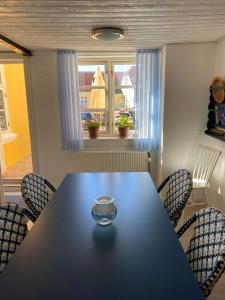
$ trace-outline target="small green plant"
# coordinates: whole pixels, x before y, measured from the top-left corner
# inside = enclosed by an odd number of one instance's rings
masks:
[[[101,124],[100,121],[99,122],[96,118],[92,118],[92,119],[86,121],[87,127],[88,128],[99,128]]]
[[[129,117],[125,115],[120,115],[117,120],[117,122],[118,128],[122,128],[126,127],[131,128],[133,124],[133,120],[132,117]]]

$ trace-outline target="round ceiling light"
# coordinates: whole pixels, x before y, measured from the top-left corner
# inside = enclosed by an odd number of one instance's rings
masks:
[[[93,30],[92,34],[92,38],[97,39],[95,40],[107,41],[118,40],[123,38],[124,37],[124,33],[122,29],[118,28],[105,27],[101,28],[97,28]]]

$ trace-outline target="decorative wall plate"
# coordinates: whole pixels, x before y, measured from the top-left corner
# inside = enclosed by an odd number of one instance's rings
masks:
[[[219,77],[217,76],[213,78],[212,83],[212,93],[215,101],[219,104],[221,104],[224,100],[225,96],[225,92],[224,90],[225,86],[225,82]]]

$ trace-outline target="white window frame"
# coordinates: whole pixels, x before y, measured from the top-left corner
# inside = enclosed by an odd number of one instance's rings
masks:
[[[105,61],[101,61],[97,60],[99,61],[94,61],[86,62],[88,61],[83,62],[79,62],[78,65],[83,65],[81,66],[90,65],[104,65],[105,69],[105,77],[106,81],[105,82],[105,86],[82,86],[82,88],[80,88],[80,92],[83,91],[88,91],[94,89],[104,89],[105,91],[105,108],[101,109],[92,109],[88,108],[88,111],[93,112],[105,112],[106,122],[107,123],[109,123],[108,114],[109,116],[109,106],[108,108],[109,100],[109,92],[108,73],[108,65]],[[108,134],[107,129],[106,131],[102,131],[101,134],[107,135]],[[84,132],[85,136],[87,136],[87,132]],[[106,124],[106,128],[108,125],[109,124]]]
[[[119,89],[126,88],[133,88],[135,93],[136,85],[127,85],[129,86],[121,85],[115,85],[115,73],[114,69],[115,65],[135,65],[136,67],[136,63],[135,58],[134,60],[124,61],[112,61],[111,64],[111,68],[112,92],[112,99],[111,103],[112,105],[112,109],[110,114],[112,118],[114,117],[114,113],[115,111],[113,109],[113,101],[115,98],[115,94],[116,88],[121,88]],[[114,120],[113,122],[113,119],[111,123],[112,125],[111,127],[112,131],[111,135],[114,136],[115,136]],[[130,131],[129,137],[130,135],[130,138],[133,134],[133,131]]]
[[[119,88],[121,86],[115,86],[115,79],[114,66],[120,64],[120,65],[124,64],[125,65],[127,64],[136,65],[135,55],[134,57],[108,57],[94,58],[92,57],[78,58],[78,65],[105,65],[106,83],[105,81],[106,100],[106,104],[104,110],[106,114],[106,119],[108,122],[107,127],[108,125],[108,132],[101,132],[98,139],[94,141],[90,141],[93,143],[100,139],[110,139],[114,140],[116,139],[121,140],[117,134],[114,129],[114,113],[113,104],[115,91],[115,87]],[[88,133],[84,131],[84,138],[88,140]],[[131,133],[127,139],[133,139],[133,135]],[[101,111],[100,109],[96,109],[96,111]],[[91,87],[85,87],[88,89]],[[101,86],[96,88],[102,88]],[[90,111],[94,111],[92,108]],[[121,143],[124,144],[124,142]]]

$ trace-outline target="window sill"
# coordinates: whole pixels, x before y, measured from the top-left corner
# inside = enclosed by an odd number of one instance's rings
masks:
[[[16,140],[17,138],[17,134],[9,131],[6,131],[2,133],[2,143],[5,144],[9,143]]]
[[[218,136],[210,133],[206,131],[205,130],[205,134],[211,137],[221,141],[225,142],[225,136]]]
[[[135,150],[135,140],[133,136],[129,136],[126,138],[120,138],[117,136],[101,136],[95,139],[91,139],[87,136],[85,136],[84,139],[84,150],[87,151],[94,151],[92,150],[101,151],[120,151],[131,150]]]

